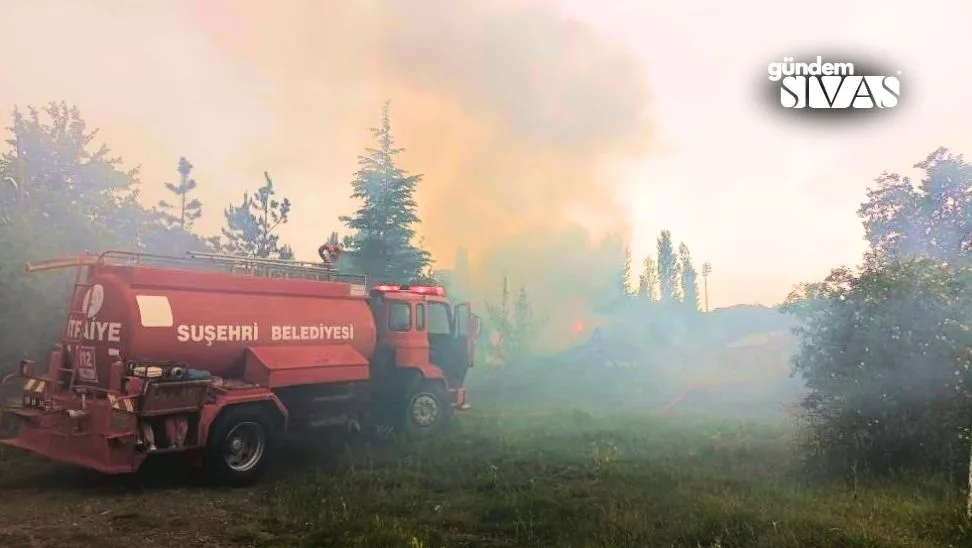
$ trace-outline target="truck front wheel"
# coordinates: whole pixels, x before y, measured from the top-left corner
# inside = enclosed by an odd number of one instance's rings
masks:
[[[248,485],[260,478],[266,470],[272,447],[272,421],[264,409],[251,406],[231,407],[220,415],[211,428],[206,447],[205,464],[208,477],[217,484],[238,487]]]
[[[406,435],[412,437],[423,438],[437,434],[447,428],[451,422],[454,414],[446,389],[441,382],[419,380],[406,392],[404,415],[401,422]]]

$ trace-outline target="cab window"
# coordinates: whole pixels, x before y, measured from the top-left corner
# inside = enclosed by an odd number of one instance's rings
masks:
[[[390,330],[398,332],[405,332],[411,330],[411,308],[408,303],[396,302],[392,302],[389,307],[388,325]]]
[[[417,303],[415,307],[415,318],[416,330],[421,332],[425,330],[426,325],[426,314],[425,305],[421,303]]]
[[[448,306],[443,303],[429,303],[427,315],[428,315],[428,331],[430,335],[450,335],[452,331],[451,326],[451,320]]]

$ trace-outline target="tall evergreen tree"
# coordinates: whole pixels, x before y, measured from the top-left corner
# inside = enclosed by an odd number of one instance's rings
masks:
[[[224,239],[222,247],[225,252],[236,255],[259,258],[294,259],[293,250],[287,245],[280,246],[279,235],[274,233],[277,227],[288,222],[291,205],[289,199],[278,200],[274,198],[276,194],[269,174],[265,172],[265,183],[252,197],[248,192],[244,192],[242,201],[238,206],[231,205],[224,211],[226,226],[222,231]]]
[[[659,297],[661,302],[666,303],[678,302],[679,298],[679,267],[677,257],[673,245],[670,231],[662,230],[657,240],[657,262],[659,286]]]
[[[643,272],[639,277],[639,282],[638,297],[648,302],[656,302],[659,298],[659,284],[658,269],[655,261],[651,256],[647,256],[644,260],[643,267]]]
[[[682,300],[684,304],[694,310],[699,310],[700,306],[697,278],[697,273],[692,263],[691,255],[689,249],[685,243],[681,243],[678,249],[679,270],[681,278]]]
[[[630,297],[632,293],[630,285],[631,280],[632,260],[631,248],[626,246],[624,249],[624,258],[622,268],[619,274],[619,288],[621,296],[626,297]]]
[[[191,230],[193,223],[202,216],[202,203],[197,199],[189,198],[189,194],[197,188],[197,181],[189,176],[194,166],[184,157],[180,157],[178,165],[180,180],[179,184],[165,183],[166,189],[177,196],[177,204],[172,204],[162,199],[158,205],[164,221],[171,226],[177,227],[187,231]]]
[[[414,243],[415,227],[420,221],[414,196],[416,186],[421,180],[422,175],[410,175],[395,165],[395,157],[405,149],[395,148],[391,130],[389,105],[387,101],[383,108],[381,126],[371,130],[377,141],[377,148],[369,148],[366,155],[359,157],[359,168],[352,183],[352,197],[362,202],[353,215],[340,218],[352,232],[348,253],[355,270],[368,276],[372,282],[406,283],[422,278],[431,262],[429,253]]]

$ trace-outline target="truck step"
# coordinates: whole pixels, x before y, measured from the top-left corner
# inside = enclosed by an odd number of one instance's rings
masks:
[[[156,455],[159,454],[173,453],[186,451],[200,449],[203,447],[195,444],[191,446],[173,447],[157,448],[145,451],[146,454]]]
[[[311,400],[315,403],[319,403],[342,402],[347,401],[353,399],[354,395],[353,393],[346,393],[342,394],[323,396],[316,396]]]

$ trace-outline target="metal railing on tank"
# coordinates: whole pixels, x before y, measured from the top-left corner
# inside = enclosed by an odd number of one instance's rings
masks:
[[[129,264],[152,267],[215,271],[272,278],[301,279],[321,281],[337,281],[366,284],[366,276],[339,273],[332,267],[322,264],[305,261],[258,258],[208,252],[189,251],[184,257],[161,255],[127,251],[106,251],[99,256],[98,262],[102,264]]]

